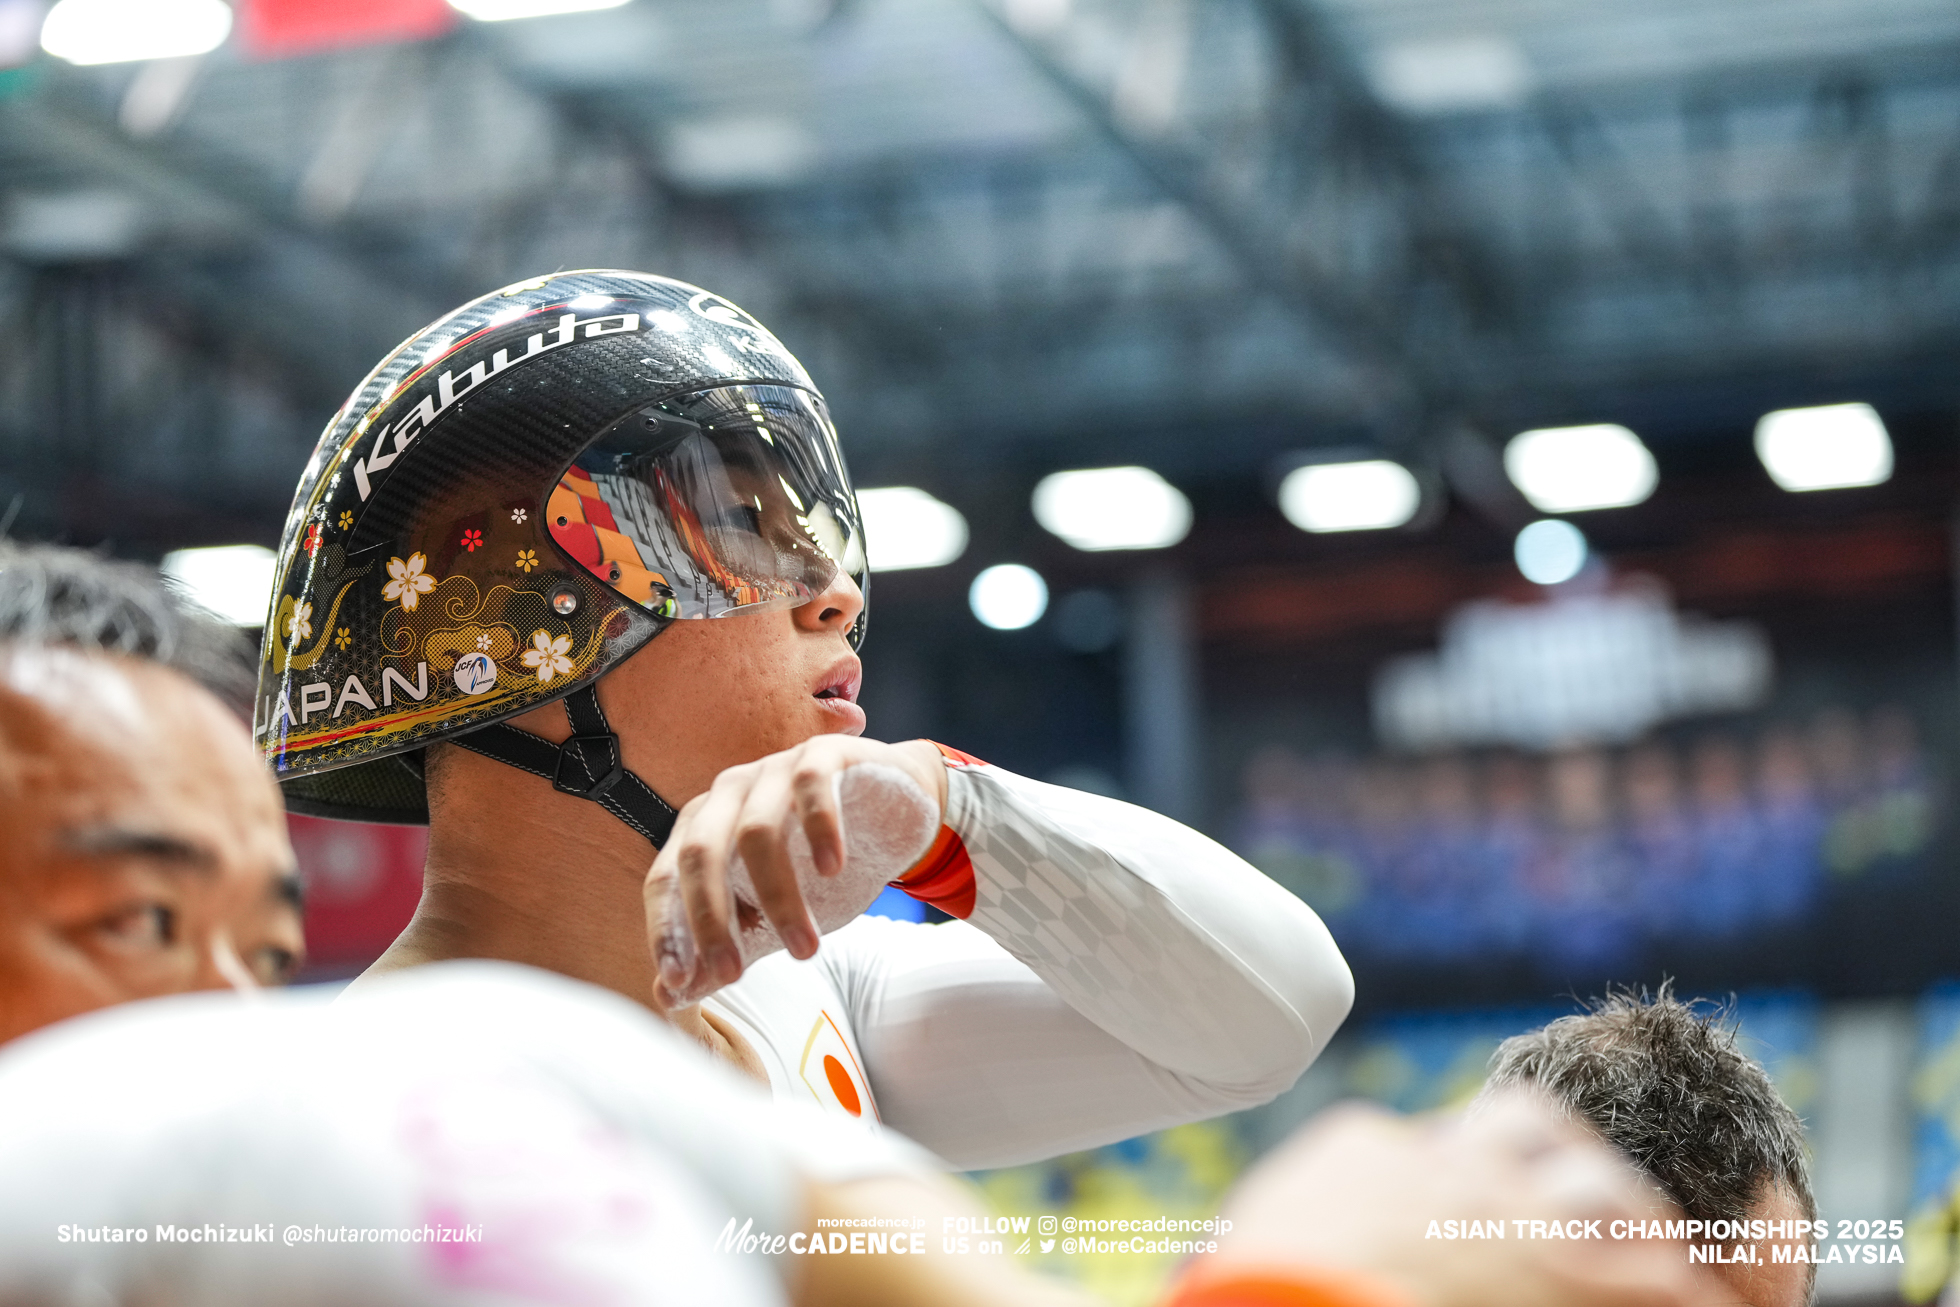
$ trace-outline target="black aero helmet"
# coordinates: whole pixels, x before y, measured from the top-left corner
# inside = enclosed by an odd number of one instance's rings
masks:
[[[598,801],[658,845],[673,822],[673,810],[623,766],[592,686],[608,670],[643,647],[669,623],[807,603],[842,572],[867,585],[859,509],[823,399],[801,366],[765,328],[729,302],[685,283],[631,271],[587,270],[528,280],[468,303],[408,338],[361,383],[326,428],[304,472],[284,529],[271,610],[265,628],[253,730],[296,812],[345,819],[426,823],[421,750],[447,740],[549,778],[559,789]],[[561,748],[502,722],[558,698],[566,701],[574,735]],[[862,612],[849,638],[862,641]]]

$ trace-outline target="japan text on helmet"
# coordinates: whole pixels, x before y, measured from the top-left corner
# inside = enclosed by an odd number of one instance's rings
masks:
[[[727,301],[683,283],[629,271],[577,271],[524,282],[467,304],[408,338],[361,383],[324,432],[302,478],[284,529],[262,656],[254,731],[296,811],[358,820],[427,821],[419,751],[446,739],[553,778],[560,789],[594,799],[625,794],[616,747],[588,687],[673,622],[805,603],[843,572],[866,583],[859,511],[823,399],[800,365],[764,327]],[[498,722],[567,695],[575,739],[561,748]],[[610,801],[606,804],[658,843],[661,831]]]

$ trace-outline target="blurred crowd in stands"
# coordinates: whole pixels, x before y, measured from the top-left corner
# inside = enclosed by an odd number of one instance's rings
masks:
[[[1635,956],[1645,940],[1661,938],[1718,941],[1805,918],[1830,884],[1898,873],[1916,865],[1935,834],[1937,777],[1910,712],[1890,704],[1864,712],[1833,706],[1802,720],[1771,721],[1752,731],[1725,726],[1674,737],[1654,736],[1624,748],[1576,747],[1539,757],[1508,751],[1360,760],[1334,753],[1306,756],[1280,745],[1255,754],[1244,770],[1245,804],[1233,840],[1242,854],[1315,906],[1349,953],[1433,964],[1501,954],[1526,954],[1554,965],[1611,966]]]

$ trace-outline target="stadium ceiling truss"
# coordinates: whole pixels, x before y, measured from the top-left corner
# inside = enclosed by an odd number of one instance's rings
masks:
[[[1175,471],[1200,462],[1255,471],[1280,450],[1316,444],[1372,444],[1420,461],[1523,424],[1683,410],[1735,419],[1766,401],[1850,398],[1950,407],[1960,299],[1960,20],[1945,43],[1685,70],[1664,78],[1548,84],[1512,104],[1424,116],[1391,110],[1368,79],[1353,12],[1282,0],[899,0],[800,4],[689,2],[614,10],[611,32],[663,21],[668,40],[651,76],[575,76],[538,62],[514,33],[470,27],[434,42],[256,64],[218,56],[199,66],[31,70],[0,104],[0,159],[12,216],[0,271],[0,339],[16,364],[0,375],[1,482],[22,496],[21,519],[147,544],[271,529],[304,449],[348,389],[404,333],[475,292],[546,269],[599,265],[649,267],[723,290],[775,327],[832,394],[867,482],[929,463],[954,435],[964,456],[1043,467],[1115,451]],[[706,177],[676,141],[689,120],[855,105],[820,130],[879,136],[882,146],[782,161],[776,176]],[[64,249],[20,214],[64,200],[89,224],[122,204],[122,237]],[[690,39],[708,22],[754,28],[707,51]],[[857,68],[842,91],[809,70]],[[911,66],[883,50],[903,35]],[[731,89],[745,65],[761,89]]]

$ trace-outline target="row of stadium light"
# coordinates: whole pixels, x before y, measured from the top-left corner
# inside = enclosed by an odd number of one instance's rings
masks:
[[[1504,467],[1513,484],[1541,512],[1559,514],[1635,505],[1651,496],[1659,480],[1654,458],[1636,434],[1621,425],[1591,425],[1526,431],[1511,439],[1504,452]],[[1033,493],[1033,514],[1044,528],[1080,550],[1161,549],[1181,541],[1191,525],[1190,503],[1175,487],[1145,467],[1120,467],[1055,473],[1041,481]],[[1769,413],[1756,426],[1755,449],[1773,481],[1789,492],[1876,485],[1891,477],[1893,455],[1886,428],[1869,404],[1846,404]],[[1289,472],[1278,489],[1279,506],[1291,523],[1313,534],[1393,528],[1413,520],[1423,497],[1416,475],[1397,461],[1371,460],[1309,464]],[[865,490],[862,497],[875,570],[941,566],[959,557],[966,543],[966,524],[958,511],[914,487]]]
[[[1621,425],[1592,425],[1525,431],[1508,442],[1503,462],[1511,481],[1539,512],[1563,514],[1634,505],[1648,499],[1659,481],[1653,456],[1635,434]],[[1075,548],[1091,551],[1160,549],[1181,542],[1192,525],[1192,508],[1184,494],[1151,469],[1133,466],[1057,472],[1036,486],[1031,505],[1038,524]],[[1891,476],[1893,457],[1888,434],[1877,413],[1865,403],[1770,412],[1756,426],[1755,450],[1772,479],[1785,490],[1799,492],[1879,484]],[[1391,529],[1411,522],[1422,503],[1416,475],[1397,461],[1374,459],[1309,465],[1289,472],[1278,489],[1279,506],[1291,523],[1312,533]],[[945,566],[963,556],[969,527],[959,510],[915,486],[869,488],[860,493],[871,569],[880,572]],[[272,584],[272,554],[256,545],[179,551],[165,558],[165,570],[202,603],[243,627],[261,623]],[[1048,593],[1042,576],[1022,564],[1001,564],[981,571],[968,592],[976,618],[998,630],[1033,625],[1047,609]],[[1588,554],[1585,537],[1573,524],[1552,517],[1527,526],[1515,540],[1514,557],[1525,578],[1546,586],[1569,580],[1584,568]]]
[[[1622,425],[1597,424],[1523,431],[1506,445],[1503,461],[1508,478],[1540,513],[1567,514],[1639,504],[1652,495],[1659,481],[1654,457],[1637,435]],[[1160,549],[1181,541],[1192,522],[1188,499],[1148,468],[1130,467],[1056,473],[1038,484],[1032,503],[1042,527],[1079,549]],[[1785,491],[1802,492],[1875,485],[1891,477],[1894,453],[1884,423],[1868,404],[1854,403],[1771,412],[1756,424],[1755,452],[1773,481]],[[1312,533],[1394,529],[1412,521],[1423,503],[1419,479],[1406,467],[1387,458],[1311,464],[1291,470],[1278,487],[1279,507],[1293,525]],[[938,566],[956,560],[966,543],[966,522],[954,508],[910,487],[865,492],[865,518],[874,570]],[[1037,572],[1010,563],[985,570],[973,582],[969,602],[985,624],[1009,630],[1031,624],[1046,610],[1046,587]],[[1551,517],[1525,527],[1514,541],[1514,558],[1525,578],[1542,585],[1560,584],[1582,572],[1589,554],[1584,534],[1570,523]],[[887,502],[904,518],[885,527]]]
[[[1504,466],[1511,481],[1540,512],[1561,514],[1634,505],[1651,496],[1659,479],[1653,456],[1633,432],[1615,424],[1526,431],[1513,439],[1504,450]],[[1754,433],[1755,453],[1772,480],[1786,492],[1806,492],[1877,485],[1891,478],[1894,452],[1884,424],[1871,405],[1851,403],[1771,412],[1760,419]],[[1514,541],[1514,559],[1525,578],[1541,585],[1557,585],[1581,573],[1588,559],[1588,545],[1582,532],[1569,522],[1550,517],[1526,526]]]

